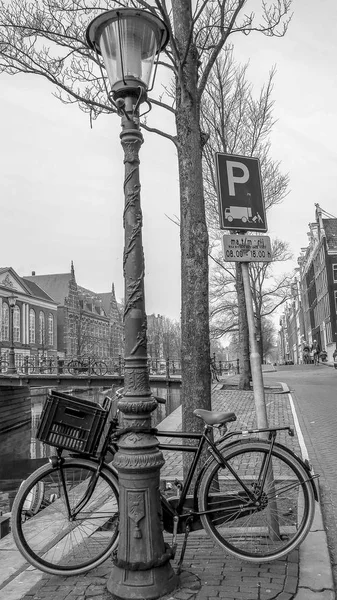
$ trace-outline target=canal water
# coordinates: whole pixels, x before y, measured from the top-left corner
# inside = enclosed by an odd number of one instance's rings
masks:
[[[27,388],[24,407],[20,407],[25,416],[21,424],[6,428],[1,422],[0,437],[0,455],[1,459],[0,476],[0,516],[10,511],[17,490],[20,484],[33,469],[31,459],[43,459],[55,453],[55,448],[44,444],[36,439],[36,433],[44,403],[48,392],[48,388]],[[164,388],[151,387],[153,395],[166,399],[166,404],[159,404],[157,410],[152,413],[152,426],[156,426],[160,422],[180,405],[180,389]],[[62,390],[74,396],[102,404],[106,395],[113,400],[112,415],[117,409],[117,401],[115,397],[116,387],[105,390],[101,388]],[[18,465],[20,461],[20,470],[13,473],[13,461]],[[31,418],[27,420],[27,411]]]

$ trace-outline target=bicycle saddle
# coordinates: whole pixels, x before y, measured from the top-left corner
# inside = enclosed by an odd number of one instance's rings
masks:
[[[237,418],[234,412],[218,412],[210,411],[202,409],[195,409],[193,412],[194,415],[200,418],[208,425],[213,425],[226,423],[231,421],[235,421]]]

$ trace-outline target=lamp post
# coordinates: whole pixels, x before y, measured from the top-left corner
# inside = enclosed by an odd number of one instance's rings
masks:
[[[151,432],[151,413],[157,408],[157,402],[152,396],[149,381],[147,354],[147,325],[144,294],[144,258],[142,240],[142,217],[140,201],[139,152],[143,139],[139,123],[139,106],[147,100],[147,93],[153,83],[156,57],[168,42],[168,32],[164,23],[155,15],[142,10],[126,8],[108,11],[95,18],[88,27],[86,37],[89,47],[102,56],[111,87],[107,93],[121,118],[121,142],[124,152],[125,175],[124,186],[125,202],[123,218],[125,237],[123,265],[125,289],[124,325],[125,353],[124,394],[118,405],[123,415],[123,426],[129,430],[120,439],[114,463],[118,470],[120,491],[120,536],[117,554],[107,588],[115,597],[129,599],[154,599],[171,591],[177,586],[177,579],[170,563],[171,551],[164,543],[162,530],[159,488],[159,471],[165,460],[158,448],[158,441]]]
[[[8,297],[9,309],[10,307],[9,314],[9,343],[10,347],[9,352],[9,359],[8,374],[16,374],[15,360],[14,341],[13,328],[14,330],[14,310],[16,303],[17,297],[13,294]]]

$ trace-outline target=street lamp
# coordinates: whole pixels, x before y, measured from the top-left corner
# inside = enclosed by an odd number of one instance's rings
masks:
[[[16,374],[15,360],[14,341],[14,310],[16,303],[17,297],[13,294],[8,297],[8,301],[10,309],[9,314],[9,343],[10,347],[9,352],[9,359],[8,374]]]
[[[153,84],[156,58],[168,42],[169,35],[165,24],[154,14],[141,10],[127,8],[108,11],[95,18],[87,28],[86,37],[89,47],[102,56],[111,87],[107,93],[121,118],[121,143],[124,150],[125,178],[124,183],[125,203],[123,219],[125,232],[124,261],[125,303],[124,316],[125,356],[124,395],[117,405],[123,415],[123,426],[129,430],[120,439],[118,452],[113,462],[118,470],[120,493],[120,536],[117,554],[107,588],[115,597],[129,599],[153,599],[172,591],[177,586],[177,579],[170,563],[172,552],[164,543],[162,529],[159,490],[159,471],[165,460],[158,448],[158,441],[151,432],[151,414],[157,407],[157,402],[152,396],[149,381],[147,354],[147,325],[144,294],[144,257],[142,241],[142,217],[140,201],[139,150],[143,140],[139,123],[139,106],[147,101],[147,93]]]

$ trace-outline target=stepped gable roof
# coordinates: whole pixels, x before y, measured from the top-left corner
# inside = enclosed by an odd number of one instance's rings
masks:
[[[108,317],[108,313],[105,309],[104,303],[102,301],[101,294],[97,294],[97,293],[93,291],[78,285],[77,286],[77,287],[79,294],[84,296],[84,297],[88,296],[94,300],[95,301],[100,301],[101,303],[101,308],[103,308],[104,315]]]
[[[36,275],[24,277],[25,281],[30,281],[35,283],[59,305],[64,305],[65,300],[68,296],[69,292],[69,283],[72,277],[71,273],[64,273],[62,274],[58,274]]]
[[[111,292],[107,292],[101,293],[99,295],[102,300],[103,307],[107,315],[109,315],[111,311],[111,308],[116,309],[117,309],[117,311],[121,312],[122,308],[118,303],[116,300],[114,284],[112,284],[112,288]]]
[[[92,297],[96,298],[100,297],[100,295],[93,291],[83,287],[79,285],[77,285],[78,292],[84,295],[88,295]]]
[[[31,292],[33,296],[51,302],[55,302],[47,293],[34,282],[33,281],[29,281],[27,278],[23,277],[22,279]]]
[[[109,316],[110,312],[110,306],[111,292],[106,292],[108,293],[102,293],[98,294],[100,299],[102,300],[102,304],[104,311],[107,316]]]
[[[337,218],[331,218],[329,219],[323,219],[323,223],[324,229],[326,236],[328,250],[335,251],[337,252]]]

